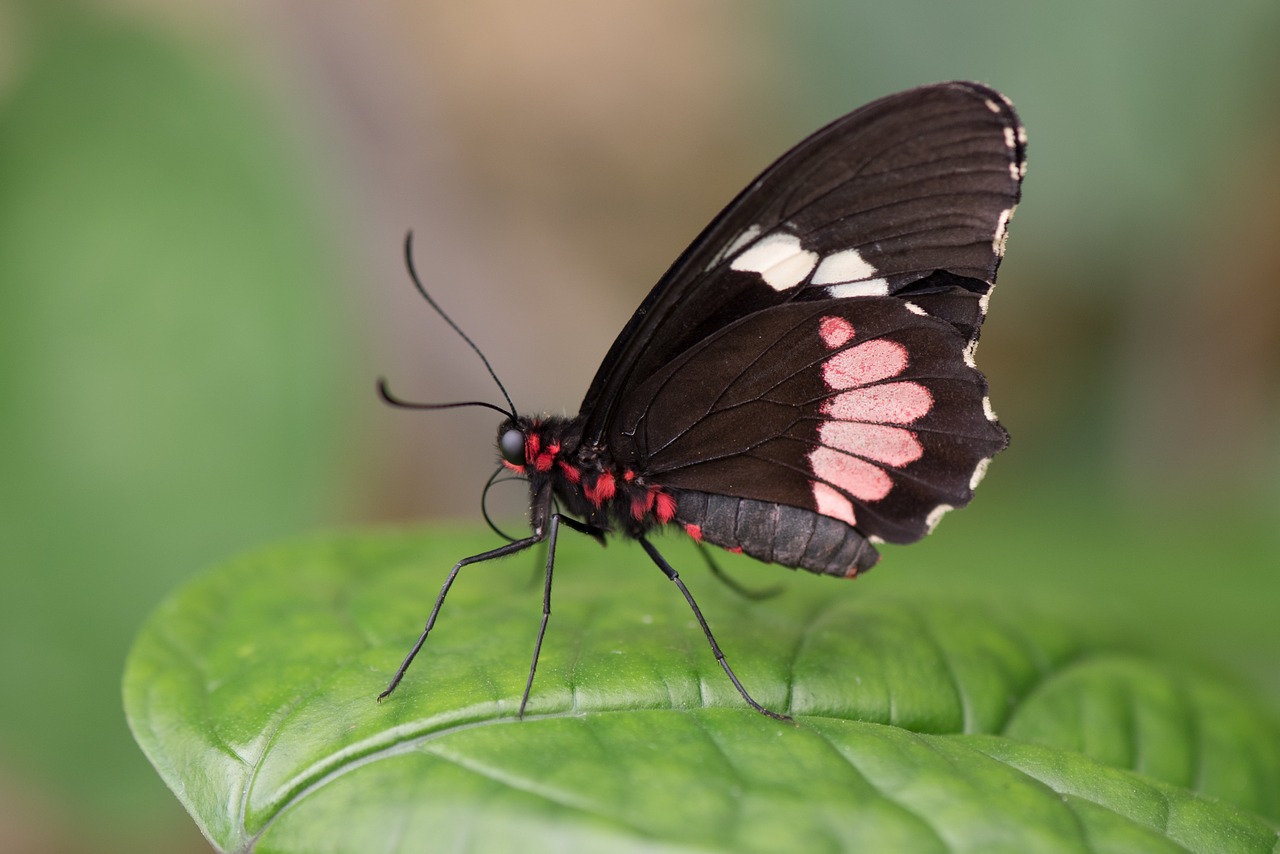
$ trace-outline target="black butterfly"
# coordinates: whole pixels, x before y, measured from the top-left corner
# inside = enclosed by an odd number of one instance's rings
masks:
[[[1009,441],[989,405],[986,379],[974,366],[974,352],[1025,170],[1025,133],[1008,98],[981,84],[954,82],[916,88],[873,102],[827,125],[782,156],[720,213],[650,291],[607,353],[574,419],[519,416],[503,388],[509,409],[485,403],[409,404],[392,397],[380,381],[386,401],[415,409],[482,404],[505,414],[497,438],[503,466],[531,482],[530,536],[458,561],[446,581],[420,637],[379,699],[393,692],[432,628],[460,568],[548,543],[543,615],[519,715],[527,704],[547,621],[557,533],[562,524],[600,539],[614,530],[637,541],[687,599],[723,669],[749,705],[766,715],[787,719],[755,702],[729,667],[689,590],[646,535],[656,527],[677,523],[694,539],[785,566],[852,578],[878,562],[877,542],[908,543],[924,537],[947,511],[968,503],[991,458]]]

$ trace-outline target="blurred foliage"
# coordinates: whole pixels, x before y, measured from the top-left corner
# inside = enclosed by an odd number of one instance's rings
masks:
[[[66,19],[43,29],[0,112],[0,350],[1,560],[5,577],[0,604],[0,752],[12,773],[77,798],[79,819],[124,829],[155,810],[161,789],[129,738],[118,706],[118,672],[137,624],[165,590],[213,557],[339,516],[347,463],[339,450],[351,427],[334,394],[343,351],[357,345],[341,324],[335,257],[307,182],[253,94],[153,36],[126,28]]]

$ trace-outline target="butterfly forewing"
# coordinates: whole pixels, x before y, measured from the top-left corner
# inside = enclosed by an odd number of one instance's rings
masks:
[[[976,84],[950,83],[911,90],[876,101],[828,125],[792,149],[743,191],[703,232],[656,285],[612,347],[582,404],[588,442],[608,441],[607,427],[627,390],[697,342],[740,317],[797,299],[819,299],[898,294],[933,276],[924,289],[955,288],[983,297],[993,282],[1003,248],[1004,231],[1019,196],[1025,139],[1011,106],[999,93]],[[964,320],[964,333],[975,337],[980,315]]]

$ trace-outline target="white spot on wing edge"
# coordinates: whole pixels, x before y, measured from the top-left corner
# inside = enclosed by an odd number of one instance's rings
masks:
[[[905,307],[912,313],[922,316],[928,316],[928,313],[923,308],[911,301],[904,301]]]
[[[992,458],[983,458],[977,464],[971,476],[969,485],[971,490],[975,490],[985,476]]]
[[[1005,126],[1004,131],[1005,143],[1008,148],[1013,149],[1016,147],[1016,132],[1013,127]]]
[[[812,285],[823,285],[845,283],[868,279],[876,275],[877,271],[875,267],[866,261],[856,249],[850,248],[824,257],[818,267],[811,281]]]
[[[761,234],[763,230],[762,226],[755,224],[750,226],[742,232],[726,247],[717,255],[707,269],[714,267],[723,262],[727,258],[734,255]]]
[[[989,396],[984,396],[982,401],[984,414],[988,421],[995,423],[998,420],[991,404]]]
[[[1004,256],[1008,233],[1008,225],[1015,211],[1016,206],[1005,209],[1000,213],[993,239],[992,245],[993,251],[999,258]]]
[[[953,505],[941,504],[931,510],[927,516],[925,521],[927,532],[931,533],[936,527],[946,513],[954,509]]]
[[[975,358],[977,343],[976,339],[969,342],[965,347],[962,353],[963,360],[968,368],[976,369],[976,358]]]
[[[1025,127],[1020,124],[1017,129],[1017,138],[1020,143],[1024,145],[1027,143],[1027,133]]]
[[[779,292],[792,288],[804,281],[818,261],[817,253],[804,250],[797,236],[785,233],[772,233],[761,238],[734,259],[730,265],[733,270],[758,273],[768,286]]]
[[[889,285],[886,279],[871,279],[863,281],[843,283],[829,286],[827,290],[828,296],[835,298],[864,297],[871,296],[883,296],[889,294]]]

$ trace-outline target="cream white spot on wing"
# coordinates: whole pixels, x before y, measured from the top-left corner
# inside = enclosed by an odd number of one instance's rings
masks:
[[[842,298],[876,296],[881,296],[889,294],[889,285],[886,279],[878,278],[832,285],[827,288],[828,297],[837,298]]]
[[[981,315],[985,317],[988,311],[991,289],[990,289],[979,298],[979,307]]]
[[[740,234],[716,257],[711,266],[714,266],[720,263],[725,259],[734,255],[761,234],[763,230],[761,226],[757,225],[751,225]]]
[[[1011,207],[1002,211],[1000,215],[997,223],[992,245],[993,250],[998,257],[1002,257],[1005,251],[1008,232],[1008,225],[1013,215],[1015,208]]]
[[[975,490],[984,477],[992,458],[983,458],[977,464],[970,478],[970,489]]]
[[[993,101],[989,99],[985,99],[985,103],[989,110],[998,115],[1001,111],[1000,105]]]
[[[1005,126],[1004,131],[1006,146],[1011,149],[1015,148],[1016,144],[1016,134],[1014,128]]]
[[[758,273],[768,286],[779,292],[792,288],[804,281],[818,261],[817,253],[803,249],[797,236],[784,233],[774,233],[761,238],[735,258],[731,264],[733,270]]]
[[[946,513],[954,509],[953,505],[941,504],[932,509],[926,517],[926,525],[927,531],[931,533]]]
[[[983,405],[984,414],[987,420],[993,422],[997,421],[997,417],[990,402],[990,398],[988,396],[984,396],[982,401]]]
[[[1020,143],[1025,145],[1027,142],[1027,134],[1024,126],[1019,126],[1017,129],[1017,138]]]
[[[918,305],[910,301],[905,301],[904,304],[909,311],[920,316],[928,316],[928,313]]]
[[[851,248],[826,256],[818,266],[811,283],[817,285],[844,283],[868,279],[876,275],[877,270],[862,257],[857,249]]]
[[[966,345],[962,353],[963,360],[968,367],[976,369],[976,361],[975,357],[976,351],[977,341],[973,340]]]

